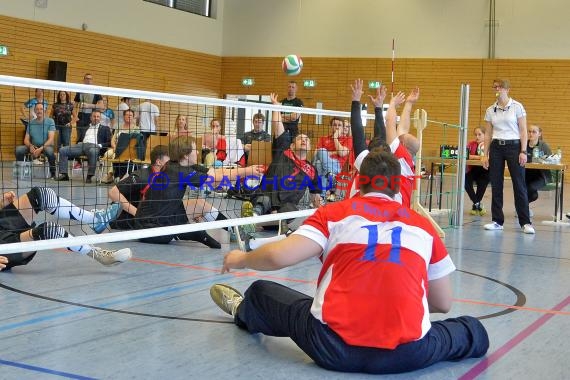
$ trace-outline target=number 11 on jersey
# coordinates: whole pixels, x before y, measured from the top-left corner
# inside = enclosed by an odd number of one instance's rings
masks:
[[[369,225],[360,227],[368,230],[368,240],[364,255],[361,260],[368,261],[378,261],[376,257],[376,251],[379,246],[378,237],[378,225]],[[391,229],[391,246],[388,259],[384,261],[397,264],[401,264],[400,260],[401,244],[401,235],[402,227],[398,226]]]

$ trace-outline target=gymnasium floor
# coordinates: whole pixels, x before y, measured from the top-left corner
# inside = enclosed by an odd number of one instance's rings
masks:
[[[223,250],[207,249],[197,243],[177,242],[163,247],[130,242],[102,245],[106,247],[132,247],[135,257],[132,261],[115,267],[106,268],[90,259],[58,250],[40,252],[30,265],[0,273],[0,379],[178,379],[198,378],[221,379],[233,378],[302,379],[365,379],[373,376],[329,372],[318,367],[288,339],[250,335],[231,324],[231,320],[210,300],[209,287],[223,281],[243,291],[256,278],[273,280],[312,295],[320,265],[316,259],[282,271],[261,273],[248,270],[219,275],[223,253],[236,245],[225,245]],[[570,371],[570,306],[570,226],[549,226],[539,223],[552,213],[553,194],[541,192],[534,208],[536,235],[524,235],[519,229],[514,214],[510,182],[506,182],[505,198],[507,221],[503,232],[484,232],[482,225],[490,221],[490,216],[474,217],[465,212],[465,226],[460,229],[446,229],[446,244],[458,270],[453,276],[455,302],[449,317],[467,314],[481,317],[490,335],[491,346],[485,359],[440,363],[424,370],[382,378],[413,379],[543,379],[568,379]],[[85,194],[75,191],[70,197],[69,188],[60,189],[60,194],[80,203],[84,196],[102,203],[108,187],[90,185]],[[13,186],[6,172],[3,177],[4,188]],[[490,206],[490,188],[485,199],[485,206]],[[570,206],[568,194],[565,199],[566,209]],[[441,319],[441,315],[433,314],[432,319]],[[56,186],[56,182],[48,181],[48,186]],[[78,228],[71,228],[77,234],[82,234]]]

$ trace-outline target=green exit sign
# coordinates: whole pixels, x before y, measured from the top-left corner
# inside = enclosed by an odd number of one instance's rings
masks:
[[[316,87],[316,81],[312,79],[305,79],[303,82],[303,86],[306,88],[312,88]]]
[[[255,85],[253,84],[255,83],[253,78],[243,78],[242,81],[242,85],[248,87]]]
[[[7,46],[4,46],[0,45],[0,56],[7,56],[8,54],[8,50]]]
[[[379,81],[369,81],[368,84],[369,89],[377,89],[381,87],[381,82]]]

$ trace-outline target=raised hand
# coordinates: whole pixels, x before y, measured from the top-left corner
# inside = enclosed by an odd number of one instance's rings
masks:
[[[374,97],[371,95],[369,95],[370,99],[376,108],[380,108],[382,107],[387,93],[387,89],[386,86],[382,86],[376,90],[376,96]]]
[[[418,101],[420,92],[419,87],[415,87],[410,93],[407,98],[406,101],[408,103],[414,104]]]
[[[390,99],[390,105],[396,108],[402,104],[405,100],[406,98],[404,93],[400,91]]]
[[[281,103],[278,100],[278,94],[276,93],[270,93],[270,99],[272,103],[272,104],[276,105]]]
[[[359,79],[356,79],[353,85],[351,85],[352,93],[352,101],[358,101],[360,102],[361,97],[363,94],[363,80]]]

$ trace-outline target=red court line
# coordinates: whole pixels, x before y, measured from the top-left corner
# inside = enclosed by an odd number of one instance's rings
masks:
[[[219,271],[221,270],[204,267],[192,265],[182,264],[173,263],[155,260],[144,259],[136,258],[131,258],[130,261],[140,262],[145,263],[157,265],[161,265],[173,267],[180,267],[184,268],[201,270],[208,271],[216,273],[217,273],[221,272]]]
[[[242,271],[233,271],[228,273],[237,277],[254,277],[286,281],[290,282],[307,283],[316,283],[316,280],[294,279],[296,278],[281,277],[269,275],[259,274],[258,272]],[[193,265],[182,264],[166,262],[162,261],[145,259],[135,258],[131,258],[130,261],[140,262],[145,263],[157,265],[161,265],[173,267],[177,267],[207,271],[216,273],[220,273],[221,269],[216,269],[205,267]]]
[[[570,312],[537,308],[518,306],[476,300],[462,299],[453,299],[457,302],[474,304],[478,305],[493,306],[511,309],[530,311],[548,314],[566,315],[570,315]],[[316,284],[316,280],[309,280],[275,276],[274,275],[260,274],[259,272],[243,271],[233,271],[228,273],[237,277],[255,277],[265,279],[276,280],[299,283]],[[207,271],[215,273],[219,273],[221,269],[214,269],[200,266],[174,263],[148,259],[132,258],[131,261],[157,265],[161,265],[173,267],[177,267]]]
[[[542,316],[533,323],[507,342],[505,344],[473,367],[458,379],[461,380],[469,380],[474,379],[486,370],[493,364],[499,360],[520,343],[522,342],[554,316],[554,314],[547,314]],[[564,300],[552,309],[558,312],[570,304],[570,296]]]

